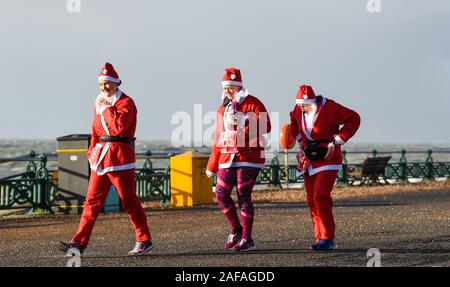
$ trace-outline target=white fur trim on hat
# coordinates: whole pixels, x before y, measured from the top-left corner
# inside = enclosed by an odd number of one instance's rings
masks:
[[[116,83],[120,83],[121,81],[120,79],[108,76],[99,76],[98,79],[99,83],[102,80],[104,80]]]
[[[317,101],[314,99],[296,99],[296,104],[313,104]]]
[[[222,81],[222,86],[242,86],[240,87],[244,86],[242,84],[242,82],[234,81]]]

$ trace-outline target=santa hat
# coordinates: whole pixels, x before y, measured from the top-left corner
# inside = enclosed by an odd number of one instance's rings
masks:
[[[296,97],[296,104],[311,104],[315,103],[316,99],[316,96],[311,86],[304,85],[300,86],[300,87]]]
[[[243,86],[242,81],[240,70],[233,67],[232,67],[225,70],[225,73],[222,78],[222,86]]]
[[[121,83],[121,80],[120,80],[118,75],[111,63],[105,63],[104,67],[101,70],[98,76],[98,81],[104,80],[116,83]]]

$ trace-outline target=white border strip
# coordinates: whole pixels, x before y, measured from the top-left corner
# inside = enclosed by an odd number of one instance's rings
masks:
[[[104,80],[116,83],[120,83],[121,81],[120,79],[108,76],[99,76],[98,79],[99,83],[102,80]]]
[[[223,87],[226,86],[241,86],[241,87],[243,86],[242,82],[232,81],[222,81],[222,85]]]
[[[315,99],[296,99],[296,104],[311,104],[315,103]]]
[[[327,170],[338,170],[342,169],[342,164],[334,165],[327,165],[319,167],[314,169],[311,164],[308,167],[308,171],[309,175],[313,175],[319,172]]]
[[[108,167],[104,169],[102,169],[98,167],[94,169],[95,168],[91,167],[92,170],[96,171],[98,175],[103,175],[107,173],[107,172],[116,171],[120,171],[125,170],[134,169],[136,165],[134,161],[133,163],[125,164],[126,165],[114,166]]]
[[[231,167],[248,167],[263,168],[264,166],[264,164],[253,163],[249,162],[233,162],[231,165]]]

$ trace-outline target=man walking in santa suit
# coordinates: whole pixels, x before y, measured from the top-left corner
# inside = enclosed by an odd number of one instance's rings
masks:
[[[270,121],[267,111],[262,102],[252,95],[243,87],[240,69],[228,68],[222,78],[223,91],[222,96],[222,103],[216,114],[216,124],[215,137],[206,172],[209,177],[217,174],[217,181],[215,193],[222,212],[228,221],[231,230],[224,248],[225,250],[242,251],[248,251],[256,249],[252,236],[254,209],[251,197],[252,190],[258,175],[265,162],[264,148],[266,144],[266,135],[271,129]],[[238,201],[240,207],[241,223],[237,214],[235,203],[231,197],[231,191],[235,185],[237,189]]]
[[[342,156],[341,145],[345,144],[358,130],[360,123],[360,116],[354,111],[322,96],[316,96],[311,86],[301,85],[297,94],[295,109],[290,113],[291,121],[291,131],[293,135],[300,142],[300,150],[297,157],[299,163],[297,168],[299,175],[303,174],[308,204],[312,220],[316,242],[310,246],[314,250],[331,251],[335,245],[335,223],[332,210],[333,206],[331,194],[338,172],[342,165]]]
[[[123,209],[128,213],[134,227],[136,238],[135,246],[128,254],[134,256],[149,254],[153,247],[145,213],[135,192],[135,156],[133,144],[137,120],[137,110],[133,100],[117,87],[122,83],[117,73],[111,63],[106,63],[98,76],[98,80],[101,93],[97,98],[95,104],[91,141],[88,153],[88,158],[91,169],[88,190],[79,227],[71,242],[60,242],[60,249],[66,252],[70,249],[77,249],[81,254],[88,245],[95,222],[103,206],[111,186],[114,186],[120,198]]]

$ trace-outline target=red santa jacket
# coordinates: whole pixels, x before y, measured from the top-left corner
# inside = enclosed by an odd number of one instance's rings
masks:
[[[330,141],[335,140],[343,145],[355,134],[359,127],[360,123],[360,116],[356,112],[322,96],[317,96],[316,101],[318,108],[310,130],[305,127],[305,122],[303,118],[303,113],[300,106],[296,105],[294,109],[290,114],[291,122],[291,130],[293,135],[305,149],[308,145],[307,141]],[[339,170],[342,166],[342,153],[340,145],[336,145],[333,156],[328,160],[320,160],[310,161],[307,172],[311,175],[324,170]]]
[[[118,90],[113,100],[112,105],[108,107],[104,107],[100,109],[96,108],[94,112],[94,119],[92,127],[92,133],[90,145],[88,152],[88,158],[90,163],[91,169],[101,175],[111,171],[115,171],[131,169],[135,168],[135,153],[131,144],[120,142],[99,142],[99,137],[107,135],[133,139],[135,134],[137,119],[137,110],[134,101],[124,93]]]
[[[238,99],[239,103],[238,112],[240,120],[238,126],[231,130],[228,124],[227,116],[232,108],[232,104],[222,105],[218,108],[216,115],[216,125],[215,136],[210,157],[207,166],[207,174],[212,175],[216,173],[219,168],[240,167],[256,167],[260,168],[264,167],[265,161],[264,147],[267,142],[266,135],[270,132],[271,128],[270,118],[266,109],[262,102],[255,97],[248,94],[247,90],[242,90]],[[232,144],[226,144],[227,141]]]

